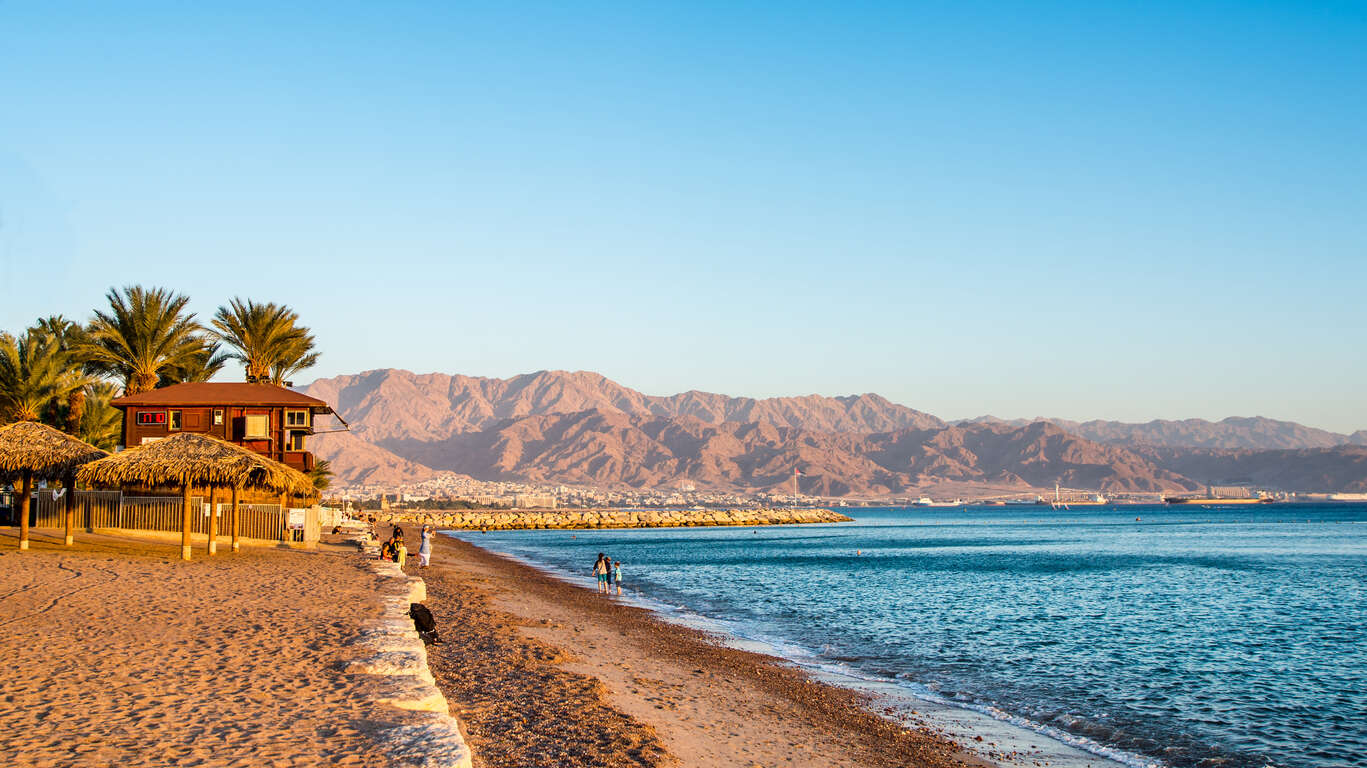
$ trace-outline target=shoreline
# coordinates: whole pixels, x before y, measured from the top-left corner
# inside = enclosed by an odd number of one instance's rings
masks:
[[[862,676],[858,672],[801,658],[774,641],[748,636],[726,622],[703,617],[644,596],[625,595],[611,599],[615,604],[648,612],[655,619],[676,627],[706,635],[710,641],[740,652],[752,653],[791,668],[815,682],[858,694],[866,699],[861,706],[870,713],[900,726],[929,730],[977,760],[1003,768],[1047,766],[1054,768],[1123,768],[1130,765],[1154,768],[1162,764],[1063,732],[1052,733],[1049,728],[1014,715],[923,694],[899,681]],[[523,566],[580,591],[594,590],[590,577],[579,579],[552,566],[454,538],[494,556]]]
[[[935,768],[1001,765],[963,747],[926,721],[895,722],[872,711],[870,695],[822,682],[778,657],[727,646],[714,634],[665,621],[648,609],[605,598],[529,565],[449,536],[437,536],[431,568],[419,569],[411,559],[407,571],[422,575],[428,586],[428,602],[449,642],[428,649],[432,671],[466,732],[477,765],[489,768],[540,763],[561,766],[619,765],[804,766],[818,764],[880,768],[900,766]]]

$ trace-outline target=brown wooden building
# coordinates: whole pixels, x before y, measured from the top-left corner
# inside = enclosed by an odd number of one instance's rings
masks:
[[[306,438],[314,433],[315,416],[335,413],[326,402],[282,387],[269,384],[204,382],[179,384],[113,400],[111,404],[123,412],[122,446],[135,446],[180,432],[196,432],[208,434],[242,446],[301,471],[311,471],[315,464],[314,456],[306,450]]]

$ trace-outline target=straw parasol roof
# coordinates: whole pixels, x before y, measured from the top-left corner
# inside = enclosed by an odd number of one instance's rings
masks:
[[[136,485],[153,487],[214,486],[244,488],[309,495],[316,493],[312,482],[301,472],[242,447],[204,434],[183,432],[164,439],[134,447],[82,467],[78,473],[80,481],[90,486],[117,487]]]
[[[82,465],[107,456],[106,452],[92,445],[40,423],[24,421],[0,427],[0,480],[12,480],[27,470],[37,479],[57,479]]]

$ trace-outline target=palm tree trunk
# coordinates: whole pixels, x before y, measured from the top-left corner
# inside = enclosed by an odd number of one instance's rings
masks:
[[[131,375],[126,384],[126,394],[131,395],[151,391],[156,388],[159,379],[157,375],[144,372],[138,372]]]
[[[67,404],[68,408],[66,430],[68,434],[79,437],[81,425],[86,408],[86,395],[83,388],[74,390],[67,395]]]

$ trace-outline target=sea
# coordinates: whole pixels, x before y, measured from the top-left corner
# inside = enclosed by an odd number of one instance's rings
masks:
[[[1367,765],[1367,505],[1278,504],[1253,507],[1115,506],[1053,511],[1049,507],[841,508],[855,522],[825,525],[617,530],[460,532],[453,535],[585,584],[598,551],[622,561],[628,598],[675,620],[711,629],[838,680],[858,681],[920,701],[972,712],[1127,766],[1321,768]]]

